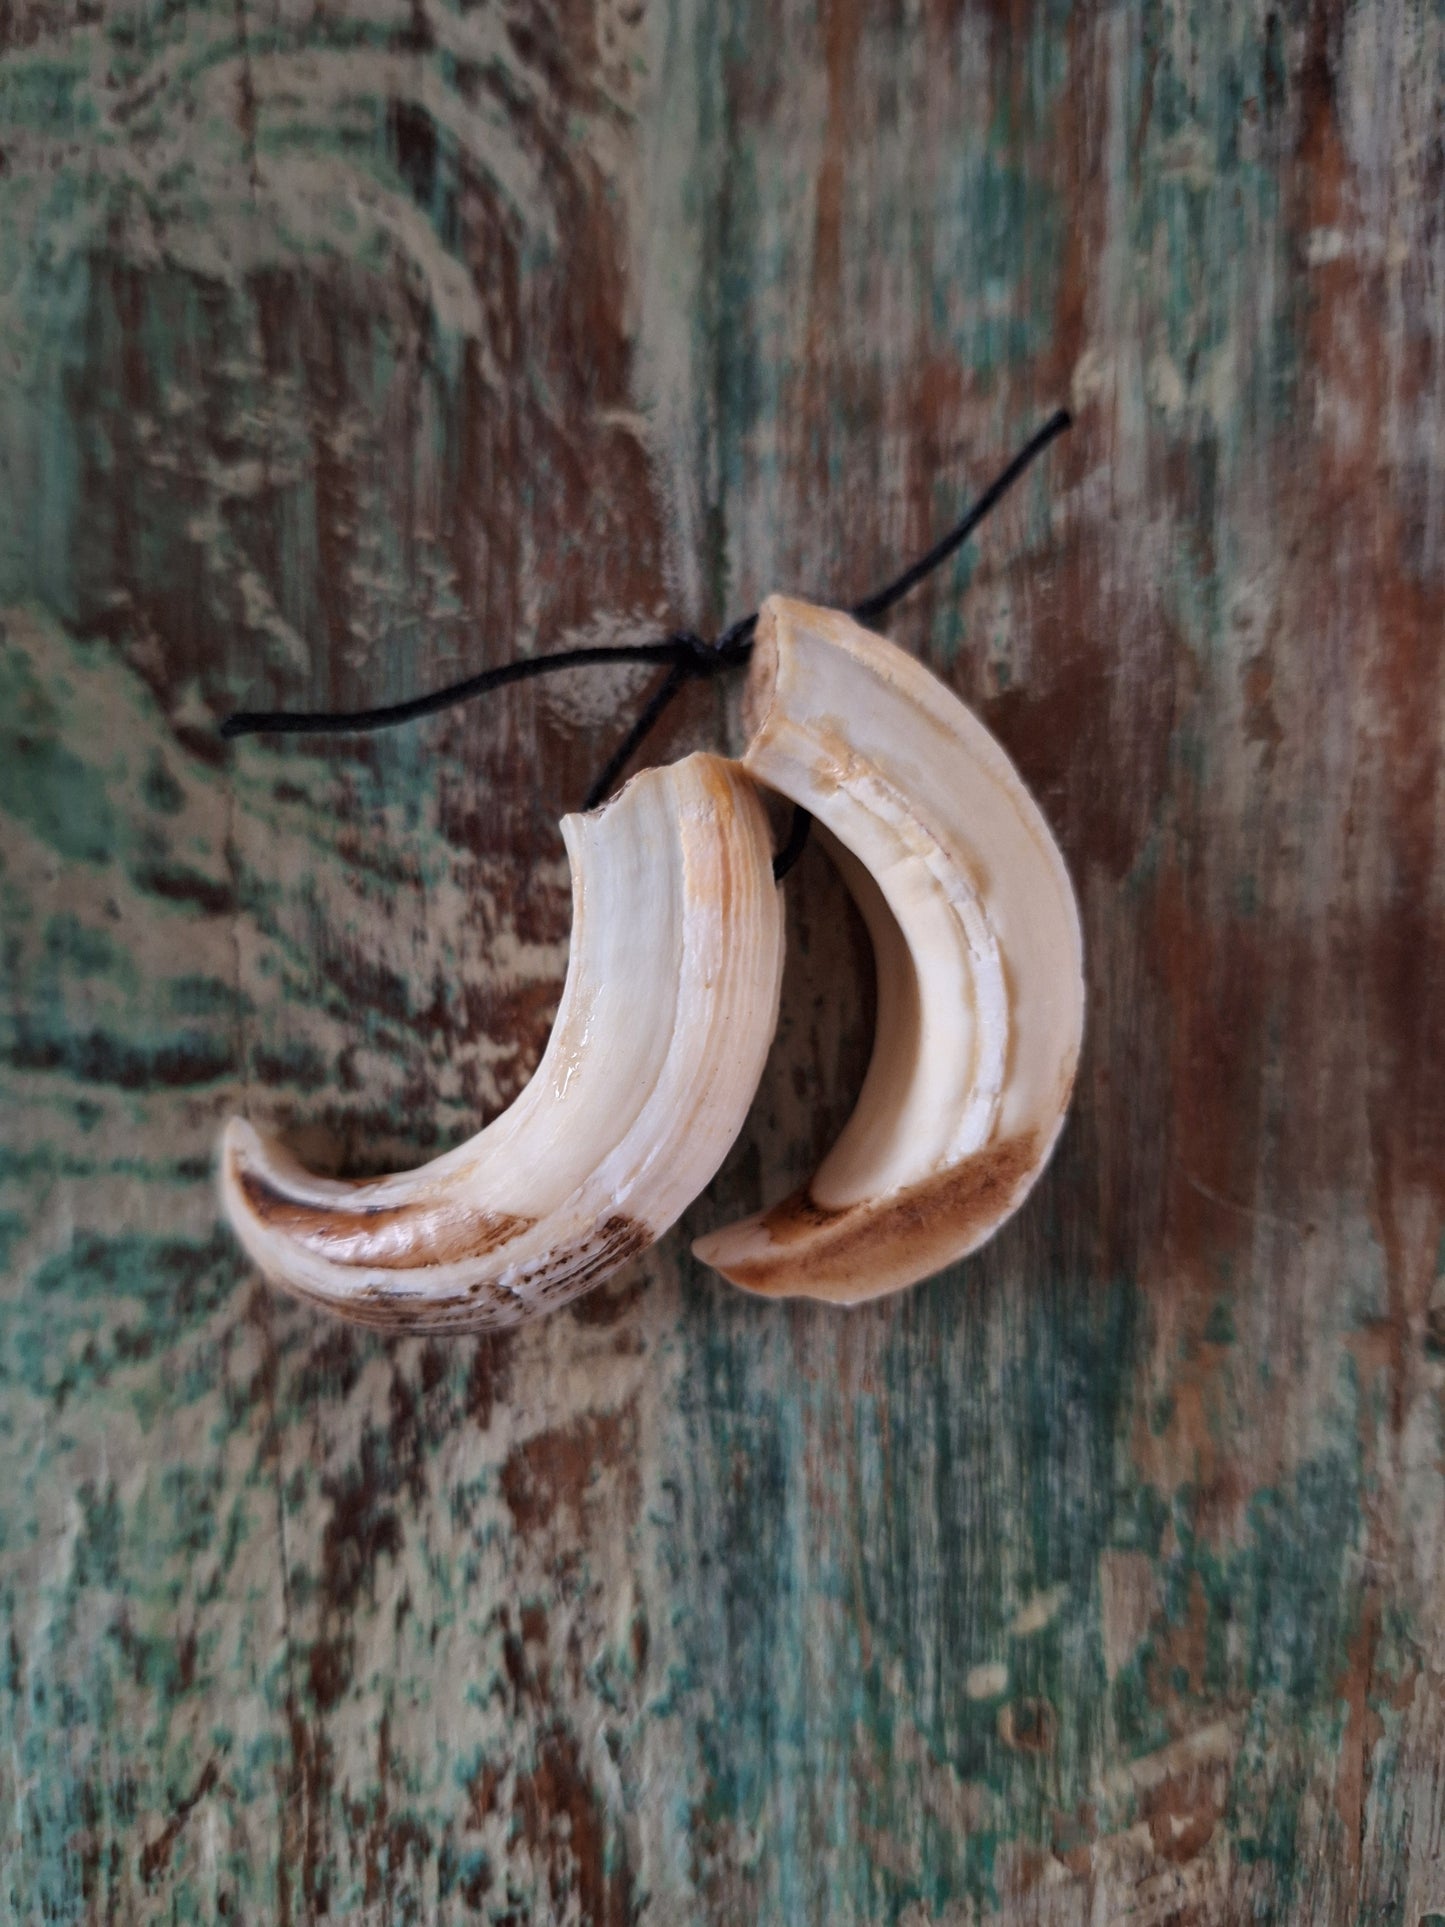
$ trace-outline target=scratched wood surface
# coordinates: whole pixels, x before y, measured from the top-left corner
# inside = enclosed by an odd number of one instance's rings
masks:
[[[1040,1923],[1428,1922],[1445,1916],[1445,23],[1439,0],[1079,6],[939,0],[14,1],[0,8],[0,1253],[0,1916],[17,1921]],[[960,564],[892,623],[992,724],[1042,798],[1077,876],[1089,950],[1090,1030],[1072,1121],[1046,1182],[985,1255],[905,1298],[847,1315],[749,1301],[697,1267],[677,1234],[570,1313],[491,1342],[385,1344],[270,1295],[218,1225],[209,1161],[229,1109],[283,1126],[318,1165],[361,1172],[424,1159],[510,1099],[540,1052],[565,965],[569,894],[558,830],[647,679],[616,672],[534,686],[382,740],[219,746],[213,721],[234,703],[380,701],[518,653],[726,620],[773,587],[855,596],[920,545],[1058,401],[1078,424]],[[816,851],[787,884],[792,954],[779,1044],[744,1141],[686,1222],[694,1231],[790,1187],[844,1116],[867,1048],[869,984],[856,928]],[[730,696],[696,689],[656,753],[737,739]]]

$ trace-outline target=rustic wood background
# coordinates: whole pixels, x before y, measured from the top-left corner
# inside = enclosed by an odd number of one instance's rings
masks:
[[[0,1170],[0,1913],[16,1921],[783,1923],[1439,1922],[1445,1894],[1445,18],[1441,2],[935,0],[11,0],[0,8],[0,930],[4,1128]],[[1078,878],[1089,955],[1090,1033],[1072,1120],[1048,1179],[986,1255],[908,1297],[849,1315],[749,1301],[694,1265],[680,1232],[575,1311],[491,1342],[384,1344],[272,1296],[218,1227],[209,1161],[228,1109],[284,1125],[315,1162],[358,1171],[421,1160],[510,1098],[540,1052],[565,963],[569,896],[558,830],[647,681],[615,672],[533,686],[381,740],[220,746],[213,723],[233,703],[379,701],[521,653],[726,619],[773,587],[855,596],[940,527],[1059,401],[1079,420],[955,570],[900,610],[890,630],[980,708],[1037,788]],[[816,850],[788,884],[792,955],[779,1048],[744,1143],[687,1222],[696,1230],[795,1182],[845,1113],[867,1048],[869,988],[855,926]],[[737,739],[727,697],[697,688],[656,753]]]

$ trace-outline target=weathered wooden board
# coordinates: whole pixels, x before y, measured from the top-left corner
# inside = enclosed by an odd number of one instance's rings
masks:
[[[1445,1906],[1445,10],[1427,4],[949,4],[949,0],[380,0],[313,7],[293,0],[16,0],[0,10],[0,935],[4,1111],[0,1175],[0,1914],[17,1921],[1088,1922],[1427,1922]],[[539,1053],[564,965],[569,899],[556,815],[575,804],[640,686],[616,673],[531,688],[383,740],[220,747],[212,724],[232,703],[377,701],[519,653],[736,615],[772,586],[856,595],[940,526],[1059,400],[1079,424],[963,562],[891,626],[983,711],[1039,791],[1076,872],[1087,926],[1092,1026],[1070,1131],[1029,1209],[979,1260],[901,1300],[848,1315],[750,1302],[695,1266],[678,1234],[580,1308],[509,1340],[388,1346],[269,1295],[219,1228],[208,1170],[218,1120],[238,1104],[339,1169],[418,1161],[510,1097]],[[816,851],[788,884],[793,951],[780,1044],[751,1127],[691,1226],[790,1186],[846,1110],[869,1025],[857,934]],[[727,700],[699,689],[658,752],[728,738]]]

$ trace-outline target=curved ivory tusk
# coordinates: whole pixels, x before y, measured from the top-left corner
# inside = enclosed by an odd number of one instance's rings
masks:
[[[753,732],[743,760],[752,775],[813,812],[868,924],[878,961],[878,1015],[874,1049],[855,1111],[807,1187],[775,1207],[697,1240],[695,1253],[734,1282],[754,1291],[855,1303],[911,1285],[979,1246],[1016,1209],[1049,1157],[1067,1109],[1081,1044],[1084,1002],[1080,924],[1072,887],[1049,827],[999,744],[954,695],[913,658],[843,614],[775,596],[762,606],[744,712]]]
[[[736,763],[699,753],[668,767],[643,771],[601,810],[561,822],[573,874],[572,956],[558,1014],[538,1071],[512,1106],[474,1138],[418,1170],[365,1182],[315,1178],[247,1123],[233,1118],[222,1144],[221,1183],[226,1209],[247,1253],[276,1284],[356,1321],[398,1331],[456,1330],[511,1325],[575,1298],[659,1238],[711,1179],[743,1123],[777,1020],[783,941],[781,894],[773,881],[770,827],[754,786]]]

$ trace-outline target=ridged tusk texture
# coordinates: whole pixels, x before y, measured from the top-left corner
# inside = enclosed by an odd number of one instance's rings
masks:
[[[754,785],[735,762],[701,753],[638,775],[602,810],[562,820],[574,884],[570,965],[555,1025],[537,1072],[513,1105],[474,1138],[418,1170],[358,1183],[317,1178],[243,1120],[231,1120],[221,1146],[221,1187],[228,1215],[248,1253],[274,1283],[358,1322],[394,1331],[451,1331],[512,1325],[577,1297],[655,1241],[709,1182],[743,1123],[776,1025],[783,943],[781,895],[773,879],[770,826]]]
[[[855,1110],[830,1154],[805,1188],[775,1207],[697,1240],[698,1257],[751,1291],[855,1303],[909,1286],[976,1248],[1015,1210],[1050,1156],[1067,1108],[1081,1045],[1084,1005],[1080,924],[1070,879],[1044,818],[999,744],[961,702],[914,658],[840,613],[775,596],[762,609],[744,702],[751,738],[742,761],[753,776],[813,812],[867,922],[877,958],[878,1012],[874,1051]]]

